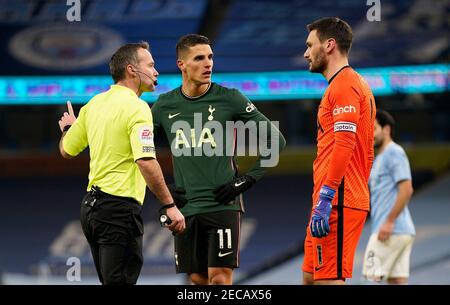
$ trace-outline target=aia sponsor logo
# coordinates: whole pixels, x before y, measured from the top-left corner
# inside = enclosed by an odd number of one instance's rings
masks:
[[[355,107],[350,105],[348,106],[341,106],[337,105],[333,110],[333,114],[334,116],[345,113],[356,113],[356,109]]]

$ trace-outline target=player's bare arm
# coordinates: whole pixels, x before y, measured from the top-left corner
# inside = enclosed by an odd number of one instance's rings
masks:
[[[392,233],[394,228],[394,223],[397,218],[407,205],[411,198],[413,194],[412,180],[404,180],[398,183],[398,193],[396,201],[384,224],[380,228],[378,235],[378,239],[383,242],[388,240]]]

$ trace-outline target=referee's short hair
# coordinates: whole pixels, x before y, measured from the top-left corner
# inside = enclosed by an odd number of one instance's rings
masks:
[[[392,139],[394,136],[395,121],[391,114],[390,115],[387,111],[380,109],[378,109],[376,115],[376,120],[377,120],[381,127],[390,126],[390,133]]]
[[[190,47],[200,44],[202,44],[211,45],[210,40],[205,36],[197,34],[189,34],[182,36],[179,40],[176,45],[176,54],[178,60],[183,52],[187,51]]]
[[[111,58],[109,63],[110,73],[115,83],[123,79],[125,75],[125,69],[128,64],[132,64],[136,66],[139,64],[138,54],[137,51],[141,48],[151,51],[148,42],[144,41],[141,41],[137,43],[129,43],[122,46],[113,54]]]

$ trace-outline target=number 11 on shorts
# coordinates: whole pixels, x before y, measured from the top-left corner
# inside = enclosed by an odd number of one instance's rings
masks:
[[[224,230],[227,237],[227,248],[230,249],[232,248],[231,230],[231,229],[227,228],[229,229],[218,229],[217,232],[219,236],[219,248],[222,249],[224,248]]]

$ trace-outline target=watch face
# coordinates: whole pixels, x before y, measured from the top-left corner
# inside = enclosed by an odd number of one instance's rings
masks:
[[[165,224],[168,219],[167,215],[161,215],[160,218],[160,222],[163,224]]]

